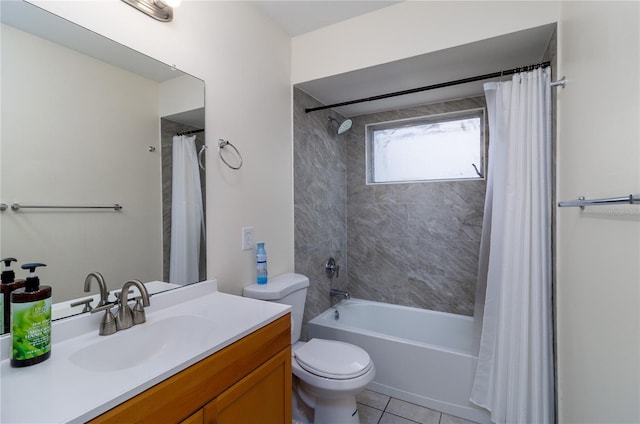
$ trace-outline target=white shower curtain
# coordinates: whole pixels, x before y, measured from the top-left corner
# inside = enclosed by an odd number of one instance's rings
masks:
[[[554,419],[554,387],[552,341],[551,258],[551,184],[550,67],[514,75],[512,81],[484,84],[489,116],[490,148],[484,227],[478,285],[487,284],[478,364],[471,396],[471,402],[490,411],[492,421],[498,423],[552,423]]]
[[[204,233],[204,223],[201,186],[195,142],[196,136],[173,136],[172,198],[171,215],[171,238],[169,279],[171,283],[182,284],[199,281],[199,265],[201,237]]]

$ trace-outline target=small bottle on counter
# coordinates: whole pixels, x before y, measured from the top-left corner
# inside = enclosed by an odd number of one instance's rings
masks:
[[[22,264],[22,268],[30,270],[30,276],[26,279],[24,288],[17,289],[11,295],[11,324],[12,342],[11,367],[23,367],[37,364],[49,358],[51,353],[51,298],[52,290],[50,286],[41,286],[39,279],[35,273],[36,268],[47,265],[39,263]]]
[[[256,257],[257,259],[257,284],[266,284],[268,280],[267,263],[267,255],[266,251],[264,247],[265,242],[258,242],[257,245]]]
[[[7,333],[10,331],[10,321],[11,317],[10,306],[10,297],[12,292],[17,289],[24,287],[26,281],[22,279],[15,280],[15,273],[11,268],[11,262],[16,262],[16,258],[3,258],[0,262],[3,262],[5,266],[1,274],[1,279],[0,288],[2,295],[2,299],[0,299],[0,334]]]

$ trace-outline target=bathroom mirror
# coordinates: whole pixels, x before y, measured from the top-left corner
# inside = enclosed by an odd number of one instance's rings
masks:
[[[171,139],[178,132],[204,129],[204,82],[26,2],[2,2],[2,60],[0,166],[0,202],[7,206],[0,214],[0,257],[14,257],[19,260],[13,268],[18,279],[28,275],[19,265],[29,262],[44,262],[48,267],[39,269],[40,283],[53,286],[54,318],[57,304],[98,294],[98,286],[94,280],[89,293],[83,292],[85,277],[92,272],[102,272],[109,290],[117,290],[130,278],[145,282],[168,281],[168,240],[170,236]],[[72,206],[81,208],[31,208],[27,206]],[[196,134],[198,148],[204,141],[204,132]],[[200,267],[200,280],[205,278],[204,259]],[[75,307],[69,314],[82,311]]]

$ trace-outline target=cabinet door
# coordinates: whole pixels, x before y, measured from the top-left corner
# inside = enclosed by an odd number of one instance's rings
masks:
[[[291,411],[291,350],[287,347],[237,383],[221,394],[204,408],[204,423],[209,424],[241,424],[246,423],[277,424],[288,423],[292,422]]]
[[[201,409],[196,412],[181,422],[180,424],[203,424],[204,420],[204,413],[203,409]]]

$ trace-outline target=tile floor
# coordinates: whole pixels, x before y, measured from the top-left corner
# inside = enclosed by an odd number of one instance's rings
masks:
[[[473,424],[473,422],[400,400],[375,392],[369,390],[365,390],[356,397],[361,424],[414,424],[418,423],[423,424]]]

